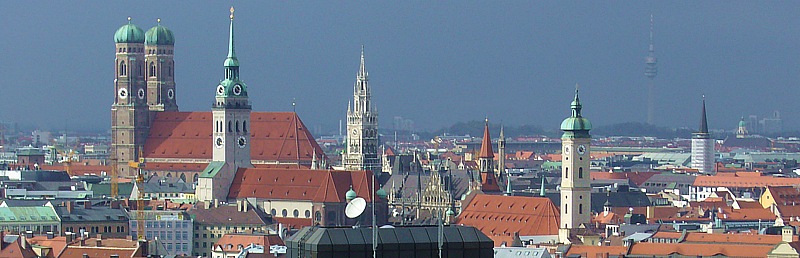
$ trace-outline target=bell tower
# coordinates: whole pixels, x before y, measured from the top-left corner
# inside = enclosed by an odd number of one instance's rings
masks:
[[[371,102],[371,90],[368,84],[368,73],[365,67],[364,49],[362,45],[360,66],[354,87],[354,97],[352,105],[348,104],[347,119],[347,144],[343,161],[344,166],[346,170],[369,170],[374,172],[376,176],[381,172],[381,163],[378,150],[379,146],[378,131],[378,114],[376,109]]]
[[[146,80],[147,84],[146,97],[148,106],[151,111],[178,111],[175,91],[174,70],[175,66],[174,61],[174,44],[175,40],[172,31],[166,27],[161,25],[161,19],[157,19],[158,24],[150,29],[145,34],[145,50]]]
[[[590,168],[590,147],[591,137],[589,133],[592,127],[588,119],[581,117],[582,106],[580,102],[576,85],[575,97],[571,105],[572,115],[564,120],[561,125],[562,134],[562,174],[560,199],[561,205],[561,216],[559,234],[559,240],[563,243],[569,243],[569,237],[575,230],[584,226],[589,226],[591,219],[591,201]]]
[[[117,30],[114,36],[115,44],[115,60],[114,89],[115,97],[111,108],[112,112],[112,140],[111,147],[112,167],[116,167],[118,176],[130,176],[135,175],[126,164],[130,161],[135,161],[139,159],[139,153],[143,148],[149,129],[149,113],[147,103],[144,95],[146,90],[143,71],[145,34],[142,29],[132,23],[129,16],[128,23]]]
[[[209,165],[201,174],[198,180],[197,195],[199,201],[225,200],[233,178],[239,168],[253,168],[251,161],[250,134],[250,121],[251,107],[247,92],[247,86],[239,78],[239,63],[235,53],[234,42],[234,8],[231,6],[229,41],[229,53],[224,63],[225,71],[225,79],[220,82],[215,91],[216,95],[212,110],[214,127],[212,135],[213,153],[212,161]]]

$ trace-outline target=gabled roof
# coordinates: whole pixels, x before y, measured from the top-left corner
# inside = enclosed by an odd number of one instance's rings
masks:
[[[489,237],[498,236],[510,236],[517,232],[522,236],[553,235],[557,235],[560,218],[560,213],[558,209],[548,198],[538,197],[504,196],[477,194],[466,204],[462,206],[462,211],[456,219],[456,223],[476,227]]]
[[[345,171],[323,170],[242,168],[238,170],[233,180],[228,197],[232,199],[253,198],[288,200],[300,200],[316,202],[337,202],[342,203],[346,201],[345,194],[351,185],[358,196],[364,198],[367,202],[371,201],[371,193],[370,195],[372,173],[368,171]]]
[[[749,176],[699,176],[695,179],[694,186],[718,187],[739,188],[747,188],[773,186],[787,186],[800,185],[800,178],[787,178],[767,176],[761,176],[757,177]]]
[[[151,125],[149,134],[143,152],[145,158],[211,159],[213,155],[211,140],[213,129],[213,117],[211,112],[156,112],[156,116]],[[279,161],[292,162],[300,160],[306,162],[310,162],[315,151],[319,155],[325,154],[295,112],[251,112],[251,158],[256,161]]]

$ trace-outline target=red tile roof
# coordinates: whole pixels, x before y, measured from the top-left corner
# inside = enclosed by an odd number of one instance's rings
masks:
[[[188,212],[193,218],[194,222],[203,224],[238,225],[266,225],[271,224],[271,217],[262,211],[250,205],[246,212],[240,211],[238,207],[233,205],[223,205],[215,208],[194,208],[189,210]]]
[[[767,257],[767,253],[775,246],[769,245],[756,245],[730,244],[722,242],[711,244],[706,243],[702,244],[668,243],[658,243],[640,242],[632,245],[629,255],[656,255],[665,256],[672,255],[693,256],[697,257],[702,256],[723,256],[746,257]]]
[[[772,195],[773,199],[777,205],[783,205],[785,202],[787,206],[788,205],[793,203],[800,204],[800,188],[793,186],[768,186],[767,189]]]
[[[143,154],[147,158],[211,159],[213,154],[211,140],[213,129],[213,120],[211,112],[156,112],[156,117],[151,125],[150,132],[145,145]],[[251,156],[253,160],[262,161],[286,161],[293,162],[298,160],[311,161],[314,151],[318,156],[325,154],[295,112],[251,112]]]
[[[623,256],[627,254],[627,246],[600,246],[578,245],[572,245],[567,252],[566,256],[575,255],[580,255],[580,257],[606,257]]]
[[[491,137],[489,132],[488,121],[489,120],[487,120],[482,141],[482,146],[481,146],[479,158],[494,158],[494,153],[492,148]]]
[[[96,175],[101,175],[105,172],[107,173],[111,170],[111,166],[97,165],[85,165],[78,163],[72,163],[69,167],[69,172],[70,176]],[[43,170],[51,170],[66,171],[67,167],[64,165],[42,165],[40,168]]]
[[[204,170],[208,165],[203,163],[165,163],[149,162],[144,164],[144,169],[148,170],[161,171],[195,171],[199,172]]]
[[[226,234],[218,240],[213,246],[213,248],[216,252],[218,247],[220,251],[231,252],[237,252],[251,244],[260,245],[268,249],[272,245],[284,245],[284,241],[277,235],[256,235],[234,234]]]
[[[476,227],[489,237],[496,236],[513,236],[514,232],[519,232],[520,236],[554,235],[558,234],[558,227],[560,220],[560,213],[558,209],[549,198],[538,197],[505,196],[477,194],[463,208],[463,210],[456,219],[456,223]]]
[[[312,226],[314,221],[310,218],[302,218],[280,217],[275,217],[274,220],[278,223],[282,223],[285,228],[296,229],[300,229],[307,226]]]
[[[717,187],[740,188],[766,187],[767,186],[787,186],[800,185],[800,178],[783,178],[768,176],[755,176],[750,175],[746,176],[699,176],[695,178],[694,186]]]
[[[358,196],[371,201],[371,185],[372,173],[368,171],[345,171],[323,170],[291,169],[276,169],[244,168],[239,170],[233,180],[228,197],[232,199],[252,198],[298,200],[318,202],[338,202],[342,203],[346,201],[345,195],[352,185]]]
[[[61,258],[82,258],[84,254],[87,254],[89,258],[100,258],[111,257],[111,255],[117,255],[120,257],[141,257],[140,249],[136,241],[124,239],[102,239],[102,245],[98,247],[96,244],[96,238],[89,238],[84,241],[85,245],[81,246],[78,241],[73,242],[64,248],[56,257]]]

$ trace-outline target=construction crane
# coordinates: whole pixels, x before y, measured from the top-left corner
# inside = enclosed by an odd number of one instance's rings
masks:
[[[136,204],[136,209],[137,233],[137,240],[146,240],[144,230],[145,230],[144,211],[144,195],[145,197],[144,188],[144,177],[142,169],[145,165],[145,161],[140,150],[139,157],[140,157],[138,162],[132,160],[127,163],[131,169],[136,169],[137,175],[135,181],[138,190]]]

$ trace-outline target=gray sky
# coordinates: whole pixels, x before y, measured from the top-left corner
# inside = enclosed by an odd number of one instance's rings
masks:
[[[656,81],[656,125],[698,127],[700,95],[707,94],[710,128],[734,129],[740,116],[751,114],[763,116],[780,109],[786,128],[800,128],[800,121],[793,114],[800,106],[797,99],[800,64],[800,20],[797,15],[800,3],[795,1],[573,1],[266,1],[236,2],[86,1],[82,2],[44,1],[0,1],[0,106],[0,118],[46,128],[109,129],[113,89],[114,32],[131,16],[135,24],[146,30],[155,25],[157,17],[174,32],[178,105],[182,111],[210,111],[215,84],[224,77],[222,65],[226,52],[229,5],[236,5],[237,48],[243,80],[248,83],[251,100],[255,111],[290,111],[292,99],[297,98],[297,111],[309,127],[333,131],[345,114],[358,66],[360,45],[365,43],[370,82],[383,126],[389,128],[394,115],[413,119],[420,129],[434,129],[459,121],[489,119],[510,124],[532,124],[554,130],[567,115],[575,83],[580,83],[585,116],[597,125],[646,120],[644,61],[648,43],[649,13],[655,14],[656,50],[660,69]]]

